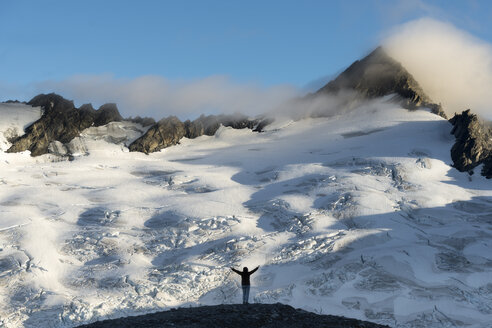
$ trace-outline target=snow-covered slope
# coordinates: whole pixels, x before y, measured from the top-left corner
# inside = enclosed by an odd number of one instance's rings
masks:
[[[9,139],[22,135],[25,127],[41,117],[41,107],[33,107],[20,103],[0,103],[0,151],[5,151],[11,146]]]
[[[279,122],[264,133],[221,128],[214,137],[203,136],[153,154],[129,153],[123,143],[138,136],[139,126],[123,121],[86,130],[77,141],[83,151],[73,161],[59,160],[53,154],[32,158],[27,153],[0,154],[0,324],[9,327],[67,327],[100,319],[159,310],[182,305],[231,303],[240,302],[239,278],[228,267],[262,266],[252,277],[254,302],[281,302],[325,314],[336,314],[402,327],[488,327],[492,318],[492,189],[489,181],[479,175],[470,177],[451,168],[450,149],[454,141],[447,120],[425,111],[410,112],[379,100],[339,117],[310,119],[293,122]],[[24,125],[35,119],[26,116]]]

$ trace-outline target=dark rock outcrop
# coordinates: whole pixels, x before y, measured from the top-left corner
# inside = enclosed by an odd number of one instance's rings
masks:
[[[431,100],[424,92],[412,75],[398,62],[385,53],[383,47],[379,47],[364,58],[356,61],[337,77],[321,88],[314,94],[335,94],[345,90],[353,90],[363,97],[371,98],[382,97],[387,95],[396,94],[404,107],[410,109],[415,109],[419,107],[425,107],[430,108],[432,112],[446,118],[446,116],[439,104],[435,104]]]
[[[387,326],[343,317],[328,315],[320,315],[282,304],[222,305],[173,309],[169,311],[153,313],[152,314],[101,321],[79,327],[79,328],[140,327],[154,328],[167,327],[192,328],[205,327],[223,327],[246,328],[256,327],[271,328],[296,328],[301,327],[312,328],[316,327],[335,328],[390,328]]]
[[[164,148],[177,144],[181,138],[185,137],[185,125],[176,116],[170,116],[170,117],[162,119],[153,126],[142,136],[129,145],[129,150],[143,152],[147,154],[153,152],[158,151]]]
[[[460,114],[455,114],[455,116],[449,120],[453,127],[451,133],[456,137],[456,141],[451,150],[451,155],[455,168],[462,172],[471,171],[480,164],[484,164],[481,174],[488,178],[492,178],[492,130],[491,126],[481,120],[468,109]]]
[[[110,122],[116,122],[121,121],[124,119],[123,118],[120,114],[115,103],[108,103],[103,105],[102,105],[97,112],[97,114],[94,121],[94,126],[100,126],[108,124]]]
[[[487,178],[490,179],[492,178],[492,156],[488,156],[483,162],[484,166],[483,166],[481,174]]]
[[[25,134],[12,141],[12,145],[6,152],[18,152],[27,150],[31,150],[31,156],[37,156],[47,153],[50,143],[54,141],[58,141],[64,144],[69,142],[80,134],[81,131],[91,126],[98,126],[106,124],[112,121],[121,121],[122,118],[117,109],[115,104],[108,104],[101,106],[100,110],[96,110],[89,104],[83,105],[79,109],[75,108],[73,101],[68,100],[56,94],[52,93],[50,94],[40,94],[31,100],[26,104],[36,107],[41,107],[43,111],[41,118],[25,129]]]
[[[202,115],[193,121],[188,120],[184,122],[186,131],[186,137],[192,139],[204,135],[213,136],[220,126],[220,121],[217,116],[213,115],[206,116]]]
[[[177,117],[173,116],[161,120],[154,125],[141,137],[136,140],[129,146],[129,150],[143,152],[147,154],[178,144],[180,139],[184,137],[192,139],[204,135],[213,136],[221,125],[238,129],[248,128],[258,132],[271,122],[265,119],[251,119],[242,115],[237,114],[235,115],[211,115],[207,116],[203,115],[193,121],[188,120],[182,123]]]

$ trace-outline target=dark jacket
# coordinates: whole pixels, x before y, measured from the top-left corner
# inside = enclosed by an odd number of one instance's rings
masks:
[[[231,269],[242,277],[241,284],[244,285],[250,285],[250,275],[257,271],[257,269],[260,267],[257,267],[251,271],[246,272],[244,271],[240,271],[233,268],[231,268]]]

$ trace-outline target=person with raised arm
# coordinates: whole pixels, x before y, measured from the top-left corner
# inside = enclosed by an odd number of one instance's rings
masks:
[[[256,267],[256,268],[249,272],[247,267],[244,267],[242,272],[231,267],[231,270],[240,275],[241,275],[241,282],[243,293],[243,304],[248,304],[249,299],[250,285],[250,275],[251,275],[258,270],[259,266]]]

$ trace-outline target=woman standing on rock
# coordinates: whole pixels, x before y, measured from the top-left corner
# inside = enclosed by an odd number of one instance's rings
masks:
[[[256,268],[249,272],[247,267],[244,267],[242,272],[231,267],[231,270],[238,274],[242,277],[241,283],[243,292],[243,304],[248,304],[249,299],[250,283],[250,275],[251,275],[258,270],[259,266],[256,267]]]

